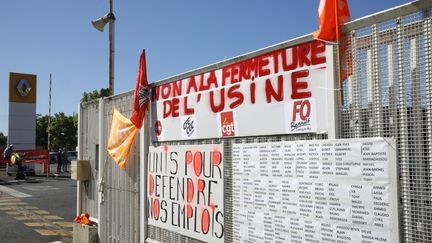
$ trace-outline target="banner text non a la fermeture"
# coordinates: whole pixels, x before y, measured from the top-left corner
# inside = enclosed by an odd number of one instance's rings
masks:
[[[267,103],[298,99],[306,99],[312,97],[312,93],[308,90],[309,84],[308,79],[311,66],[319,65],[326,62],[324,42],[315,41],[285,49],[277,50],[218,69],[180,80],[158,86],[153,89],[153,101],[163,102],[163,118],[176,117],[195,114],[194,103],[207,102],[212,112],[217,113],[229,109],[233,109],[246,103],[253,105],[259,101],[258,97],[264,96]],[[249,81],[247,91],[241,85],[244,81]]]

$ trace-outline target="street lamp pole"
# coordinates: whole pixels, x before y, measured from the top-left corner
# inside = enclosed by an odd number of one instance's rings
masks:
[[[109,95],[113,95],[114,93],[114,44],[114,39],[115,21],[116,19],[113,12],[113,0],[108,0],[109,2],[109,13],[104,16],[96,20],[92,21],[93,26],[98,30],[102,32],[103,32],[104,28],[107,23],[109,24],[109,78],[109,88],[108,86],[109,91]]]
[[[109,23],[109,91],[110,95],[114,95],[114,42],[115,22],[115,18],[113,12],[113,0],[109,0],[109,14],[112,15],[113,19]]]

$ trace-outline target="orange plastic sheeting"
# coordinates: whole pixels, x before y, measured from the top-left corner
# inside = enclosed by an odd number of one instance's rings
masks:
[[[115,109],[114,108],[108,144],[107,148],[108,152],[120,167],[124,169],[129,155],[130,149],[135,138],[136,134],[138,130],[132,122]]]

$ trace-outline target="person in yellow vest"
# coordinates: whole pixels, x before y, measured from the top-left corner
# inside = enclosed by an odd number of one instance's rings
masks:
[[[23,157],[22,156],[18,151],[11,156],[11,164],[14,165],[16,164],[17,168],[17,171],[15,179],[18,180],[20,180],[25,179],[24,168],[22,164]]]

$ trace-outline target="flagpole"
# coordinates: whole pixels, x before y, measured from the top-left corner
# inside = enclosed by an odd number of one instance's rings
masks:
[[[334,15],[335,13],[336,23],[336,45],[339,45],[339,39],[341,35],[340,31],[339,20],[339,13],[338,15],[339,7],[339,0],[334,0],[335,2],[335,11]]]

